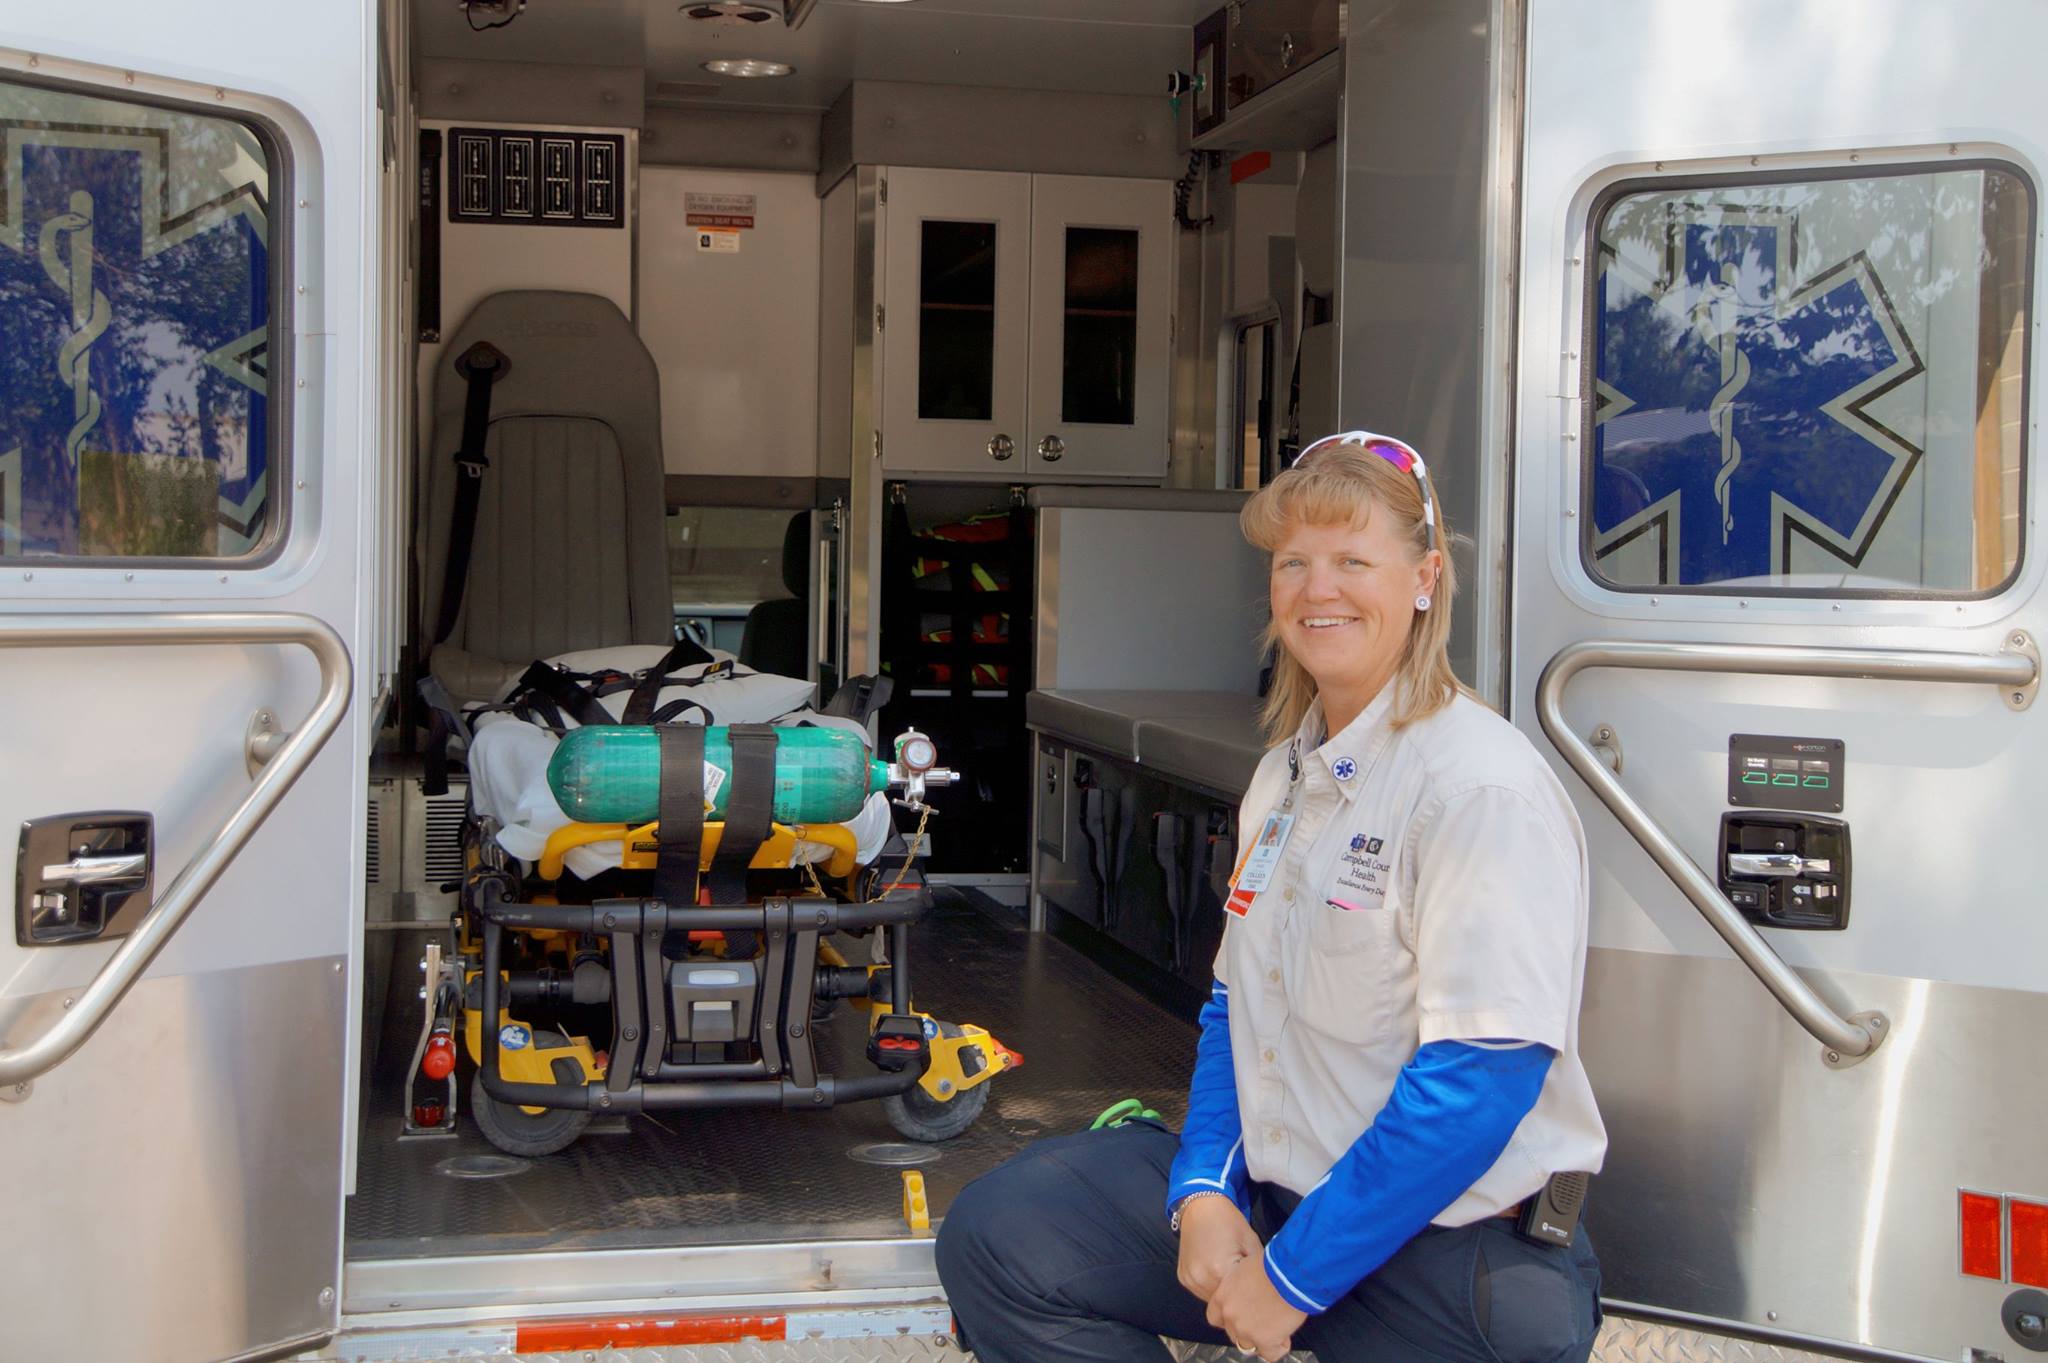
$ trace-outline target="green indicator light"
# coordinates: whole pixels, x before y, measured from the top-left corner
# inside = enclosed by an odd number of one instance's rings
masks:
[[[1799,782],[1799,776],[1788,773],[1773,775],[1772,784],[1778,786],[1797,786]]]
[[[1741,777],[1742,784],[1769,784],[1769,779],[1767,773],[1757,772],[1744,772]]]
[[[1830,778],[1822,775],[1809,775],[1804,778],[1802,784],[1805,787],[1825,789],[1830,786]]]

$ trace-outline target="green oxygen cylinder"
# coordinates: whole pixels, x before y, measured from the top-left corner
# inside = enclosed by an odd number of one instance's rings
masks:
[[[562,811],[578,822],[642,824],[659,818],[660,740],[657,727],[595,725],[571,730],[560,742],[547,768],[550,787]],[[857,816],[869,794],[889,789],[888,764],[870,759],[863,737],[847,730],[825,727],[777,729],[772,818],[783,824],[838,823]],[[731,792],[731,747],[726,726],[704,728],[706,821],[722,820]]]

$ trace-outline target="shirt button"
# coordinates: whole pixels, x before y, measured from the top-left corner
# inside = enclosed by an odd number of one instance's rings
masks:
[[[1268,972],[1267,977],[1269,981],[1278,984],[1281,980],[1281,972],[1277,969],[1273,969]]]
[[[1284,1138],[1283,1132],[1277,1128],[1269,1130],[1267,1138],[1269,1144],[1280,1144]]]
[[[1295,903],[1296,896],[1295,892],[1291,887],[1284,892],[1284,901],[1290,904]]]
[[[1276,1059],[1276,1053],[1273,1049],[1269,1048],[1262,1051],[1261,1056],[1262,1061],[1269,1065],[1273,1064]]]

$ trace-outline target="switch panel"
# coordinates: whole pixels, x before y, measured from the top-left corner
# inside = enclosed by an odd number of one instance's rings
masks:
[[[1844,809],[1845,748],[1842,740],[1737,734],[1729,736],[1728,803],[1733,806],[1772,808],[1837,813]]]
[[[1843,821],[1822,816],[1771,812],[1730,812],[1722,814],[1719,885],[1734,906],[1753,922],[1770,927],[1812,930],[1841,930],[1848,926],[1850,867],[1849,826]]]

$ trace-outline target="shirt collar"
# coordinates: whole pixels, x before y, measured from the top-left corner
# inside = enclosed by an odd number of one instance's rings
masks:
[[[1296,738],[1305,757],[1317,758],[1346,802],[1354,800],[1374,759],[1392,732],[1386,721],[1392,705],[1395,684],[1392,680],[1345,729],[1317,744],[1317,740],[1323,736],[1325,723],[1320,700],[1311,705],[1298,728]]]

